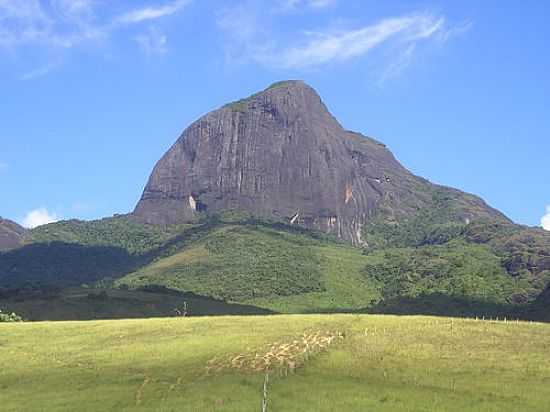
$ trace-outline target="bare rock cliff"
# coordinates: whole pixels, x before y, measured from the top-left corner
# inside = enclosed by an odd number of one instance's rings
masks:
[[[189,126],[173,146],[156,165],[133,215],[143,223],[168,224],[189,221],[201,213],[229,209],[242,209],[257,215],[286,219],[290,223],[334,234],[357,245],[363,244],[362,229],[367,221],[379,211],[396,220],[430,206],[434,189],[444,190],[456,198],[457,210],[464,221],[486,216],[507,219],[476,197],[454,189],[437,186],[412,174],[398,162],[384,144],[365,136],[345,130],[329,112],[316,91],[301,81],[285,81],[273,85],[261,92],[240,101],[229,104],[204,116]]]

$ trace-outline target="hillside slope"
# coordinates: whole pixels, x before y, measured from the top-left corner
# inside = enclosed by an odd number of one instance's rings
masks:
[[[0,251],[5,250],[12,249],[17,247],[21,245],[22,239],[26,231],[23,227],[14,222],[0,217]]]
[[[49,412],[80,411],[190,411],[256,412],[260,410],[266,369],[270,372],[267,388],[268,411],[328,412],[333,411],[416,411],[463,412],[467,411],[546,412],[550,401],[550,355],[548,349],[550,326],[536,323],[496,322],[441,318],[350,315],[296,315],[292,316],[227,317],[39,323],[29,324],[0,324],[1,351],[9,355],[0,357],[0,402],[3,412],[22,412],[44,410]],[[275,352],[283,361],[272,362],[269,352]],[[311,349],[304,354],[304,339]]]
[[[245,303],[281,312],[395,311],[400,302],[411,313],[467,315],[519,316],[526,307],[537,299],[550,280],[550,272],[541,265],[535,270],[527,268],[510,273],[506,262],[518,260],[513,256],[523,256],[524,260],[546,259],[538,253],[546,253],[548,236],[542,237],[540,249],[536,249],[532,244],[519,255],[507,252],[489,242],[477,243],[470,240],[474,233],[481,234],[483,226],[466,226],[454,237],[443,243],[409,247],[390,247],[378,250],[361,250],[346,245],[313,238],[308,233],[298,234],[265,224],[229,224],[213,228],[210,232],[171,255],[159,258],[135,272],[121,278],[115,284],[132,288],[155,284],[234,302]]]
[[[212,215],[193,224],[165,227],[140,225],[125,217],[89,222],[60,222],[32,230],[25,238],[26,246],[0,254],[0,287],[11,289],[25,287],[65,288],[78,286],[135,290],[160,286],[184,293],[286,313],[353,311],[357,312],[416,313],[479,316],[506,316],[546,320],[547,306],[540,296],[550,283],[549,257],[550,237],[547,232],[495,221],[478,221],[465,225],[439,223],[433,216],[427,219],[424,214],[396,225],[380,221],[369,228],[374,240],[370,248],[358,249],[322,234],[279,222],[259,219],[245,213],[228,213]],[[77,302],[83,318],[88,316],[88,303],[85,299]],[[17,299],[21,292],[14,291],[11,299]],[[0,305],[7,303],[13,308],[13,301],[0,301]],[[33,307],[27,298],[24,308]],[[139,310],[128,309],[128,316]],[[138,299],[133,303],[148,305]],[[62,299],[57,306],[66,307]]]
[[[172,255],[159,259],[135,272],[116,281],[117,286],[125,285],[133,288],[156,284],[182,291],[187,291],[224,300],[262,306],[273,310],[286,312],[313,311],[343,311],[368,306],[379,298],[379,292],[367,282],[361,271],[368,259],[357,249],[329,240],[314,238],[311,234],[291,232],[288,228],[257,222],[249,224],[231,224],[219,225],[204,236]]]

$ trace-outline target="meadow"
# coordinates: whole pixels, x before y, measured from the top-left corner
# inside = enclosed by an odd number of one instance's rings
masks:
[[[447,318],[443,317],[333,314],[317,315],[236,316],[0,324],[0,408],[3,412],[28,411],[261,411],[266,373],[269,377],[266,387],[267,411],[547,411],[550,403],[550,325],[540,323]]]

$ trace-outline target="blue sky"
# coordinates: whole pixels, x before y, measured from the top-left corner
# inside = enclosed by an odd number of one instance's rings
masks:
[[[541,226],[543,214],[550,231],[550,91],[550,3],[542,1],[481,1],[259,0],[216,1],[212,0],[0,0],[0,215],[32,226],[57,218],[98,218],[132,210],[155,163],[188,124],[214,108],[262,89],[278,79],[303,79],[317,89],[334,115],[345,127],[384,141],[406,167],[432,181],[475,193],[519,223]]]

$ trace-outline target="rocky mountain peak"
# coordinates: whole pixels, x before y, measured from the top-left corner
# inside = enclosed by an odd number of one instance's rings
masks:
[[[275,83],[264,90],[254,94],[246,98],[225,105],[222,109],[230,110],[234,112],[241,113],[253,112],[260,110],[266,113],[271,113],[276,119],[290,124],[296,121],[309,122],[317,122],[321,121],[333,123],[333,126],[339,126],[335,118],[331,115],[318,94],[314,89],[301,80],[289,80]]]
[[[432,205],[435,192],[445,191],[454,203],[453,217],[467,221],[480,217],[505,218],[478,198],[453,189],[437,186],[412,174],[401,165],[382,143],[357,133],[346,131],[330,113],[315,90],[302,81],[293,80],[275,83],[259,93],[226,105],[204,116],[189,126],[172,147],[156,165],[134,212],[135,218],[146,223],[168,224],[193,220],[202,213],[233,209],[245,210],[255,215],[285,219],[290,223],[331,233],[356,245],[364,244],[363,230],[368,221],[378,214],[396,222]]]

